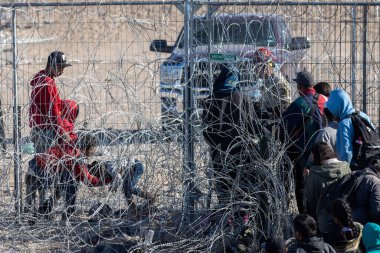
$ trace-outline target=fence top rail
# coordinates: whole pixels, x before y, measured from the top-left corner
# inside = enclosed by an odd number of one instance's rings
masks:
[[[163,0],[159,1],[133,1],[129,2],[123,1],[101,2],[65,2],[43,3],[32,2],[30,3],[18,3],[0,4],[0,8],[12,8],[35,7],[50,7],[85,6],[110,6],[115,5],[119,6],[146,5],[180,5],[187,1],[192,1],[190,0],[176,0],[170,1]],[[301,2],[279,1],[278,2],[272,1],[262,1],[258,2],[248,1],[240,1],[232,2],[234,1],[225,0],[225,2],[218,1],[198,0],[193,0],[191,4],[198,5],[204,5],[223,6],[227,5],[231,6],[254,5],[258,5],[265,6],[263,5],[286,6],[380,6],[380,2]]]

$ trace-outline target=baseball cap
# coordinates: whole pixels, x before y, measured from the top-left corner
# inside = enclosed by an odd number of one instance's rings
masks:
[[[314,85],[314,80],[313,75],[309,72],[305,70],[302,71],[297,73],[296,79],[293,79],[296,83],[305,87],[313,87]]]
[[[64,53],[59,51],[55,51],[51,53],[50,53],[47,64],[50,65],[54,66],[59,64],[63,67],[73,66],[71,64],[67,63],[67,61],[66,57]]]

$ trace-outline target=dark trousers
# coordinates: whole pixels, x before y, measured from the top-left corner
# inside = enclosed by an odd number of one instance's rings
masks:
[[[75,210],[75,204],[78,187],[78,183],[74,177],[71,172],[64,170],[66,171],[61,171],[56,173],[53,185],[50,190],[51,192],[50,196],[43,204],[40,208],[40,213],[49,213],[52,211],[53,207],[60,198],[64,195],[65,200],[65,211],[68,215],[72,214]]]
[[[307,213],[307,205],[304,192],[304,180],[303,171],[305,167],[307,159],[308,158],[310,153],[299,154],[289,153],[288,154],[288,155],[293,163],[293,172],[295,188],[295,194],[298,210],[300,214],[304,214]]]
[[[239,161],[236,156],[237,152],[228,152],[212,146],[211,151],[211,157],[213,170],[215,181],[215,186],[219,204],[224,205],[222,206],[228,205],[234,196],[233,189],[237,174],[236,168]]]
[[[36,199],[38,194],[39,199],[38,200],[38,206],[42,206],[48,197],[47,194],[48,190],[51,186],[52,180],[51,176],[43,169],[37,166],[36,158],[34,156],[28,163],[28,170],[25,176],[26,192],[25,205],[26,211],[36,211],[37,207]]]
[[[251,156],[253,152],[242,148],[238,148],[231,150],[223,150],[211,147],[211,155],[213,170],[215,181],[215,186],[219,204],[223,207],[228,207],[227,210],[231,212],[232,218],[238,227],[244,230],[246,226],[250,226],[250,221],[244,221],[244,219],[250,219],[254,213],[259,213],[255,218],[256,228],[258,232],[255,238],[260,241],[267,237],[269,229],[268,225],[269,217],[267,212],[269,204],[267,195],[265,191],[262,187],[266,187],[265,180],[261,175],[255,173],[251,165]]]

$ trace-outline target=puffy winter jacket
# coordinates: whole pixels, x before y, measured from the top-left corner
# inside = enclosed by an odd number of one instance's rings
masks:
[[[380,180],[379,175],[375,173],[369,168],[364,168],[361,172],[366,174],[358,187],[355,196],[355,201],[351,207],[352,209],[352,215],[354,220],[364,225],[368,222],[373,222],[380,223]]]
[[[357,253],[362,251],[359,251],[359,246],[362,235],[363,225],[357,222],[354,222],[355,228],[356,228],[354,236],[354,238],[349,240],[346,240],[346,238],[342,237],[340,232],[338,230],[333,241],[332,245],[337,253]]]

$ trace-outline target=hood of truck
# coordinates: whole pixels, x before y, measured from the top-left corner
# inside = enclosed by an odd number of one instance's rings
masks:
[[[248,59],[253,58],[254,52],[262,46],[248,45],[240,45],[212,45],[209,51],[208,45],[195,47],[193,50],[194,55],[192,60],[197,61],[208,60],[208,55],[211,54],[220,53],[218,54],[232,55],[236,56],[237,60],[242,59]],[[295,59],[300,59],[305,54],[305,50],[290,51],[273,47],[267,47],[271,51],[274,56],[274,60],[278,63],[290,62],[294,62]],[[163,63],[174,64],[179,64],[184,62],[185,54],[184,49],[180,48],[176,48],[172,53],[170,57]]]

